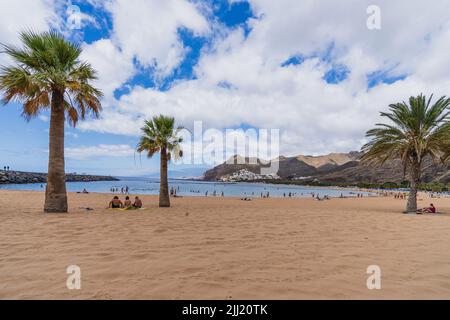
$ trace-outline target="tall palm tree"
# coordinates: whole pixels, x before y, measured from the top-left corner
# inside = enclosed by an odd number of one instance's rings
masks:
[[[20,34],[22,48],[2,44],[3,50],[13,61],[14,65],[0,68],[0,88],[4,104],[15,101],[23,104],[23,116],[28,120],[38,115],[40,111],[50,109],[49,152],[48,174],[44,210],[46,212],[67,212],[68,208],[65,180],[64,138],[64,128],[66,115],[70,124],[75,126],[79,119],[84,119],[86,114],[90,112],[97,116],[101,109],[100,99],[102,95],[101,91],[90,85],[90,81],[96,79],[95,72],[89,63],[80,61],[81,47],[65,40],[62,36],[55,32],[36,33],[32,31],[27,31]]]
[[[407,213],[417,212],[417,193],[421,178],[421,172],[423,168],[424,159],[428,158],[445,162],[450,158],[450,98],[442,97],[433,104],[431,103],[433,96],[428,99],[422,94],[416,97],[410,97],[409,104],[405,102],[389,105],[389,112],[381,112],[381,116],[390,120],[392,124],[377,124],[377,128],[368,131],[366,136],[372,140],[361,148],[364,153],[362,160],[367,162],[381,165],[388,160],[401,159],[405,174],[409,170],[410,182],[410,191],[406,209]]]
[[[182,138],[178,136],[181,127],[175,128],[175,121],[173,117],[168,117],[161,115],[152,118],[152,120],[146,120],[144,127],[141,128],[142,134],[137,148],[137,152],[141,153],[145,151],[150,159],[156,153],[160,152],[160,183],[159,206],[162,207],[170,207],[170,202],[168,184],[168,162],[172,159],[172,154],[175,159],[182,157],[182,152],[180,144],[182,142]]]

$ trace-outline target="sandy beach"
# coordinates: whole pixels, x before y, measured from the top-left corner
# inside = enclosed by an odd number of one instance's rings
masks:
[[[257,199],[247,202],[231,198],[188,197],[172,199],[172,208],[157,208],[157,198],[153,196],[142,196],[146,210],[134,211],[116,211],[104,209],[112,195],[102,194],[69,194],[70,214],[42,214],[44,194],[40,192],[0,191],[0,299],[394,299],[450,299],[450,214],[430,215],[402,215],[406,201],[389,198],[335,199],[328,201],[315,201],[311,199]],[[382,290],[368,290],[366,269],[370,265],[378,265],[381,269]],[[78,265],[81,269],[81,290],[68,290],[66,286],[68,265]],[[424,206],[432,202],[443,212],[450,213],[450,199],[425,199],[418,204]],[[94,211],[86,211],[83,207],[92,207]]]

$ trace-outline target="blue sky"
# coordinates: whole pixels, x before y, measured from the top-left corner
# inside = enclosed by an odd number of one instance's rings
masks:
[[[376,122],[379,113],[390,103],[403,100],[413,94],[448,94],[450,86],[448,44],[450,40],[450,22],[445,13],[449,3],[440,0],[431,8],[423,1],[380,1],[381,29],[372,31],[366,27],[368,1],[352,1],[338,5],[336,1],[282,0],[277,4],[267,0],[234,1],[228,0],[135,0],[131,1],[119,0],[19,0],[13,4],[0,6],[5,17],[0,23],[0,42],[17,44],[17,33],[26,28],[38,30],[56,29],[68,39],[80,44],[84,51],[82,59],[90,62],[99,72],[97,86],[105,92],[104,111],[100,119],[88,119],[76,128],[66,127],[67,171],[119,175],[145,175],[158,173],[159,157],[149,160],[134,154],[143,119],[162,113],[175,116],[178,123],[190,129],[195,121],[203,121],[204,127],[222,130],[229,128],[275,128],[281,131],[280,150],[285,155],[356,151],[364,142],[364,132]],[[19,170],[47,171],[48,114],[44,113],[27,123],[21,116],[21,104],[12,103],[0,108],[0,133],[2,137],[0,164]],[[198,173],[206,165],[172,166],[174,172]],[[422,12],[421,23],[416,22],[411,12]],[[7,59],[0,54],[0,64],[8,64]]]
[[[42,112],[42,116],[27,122],[21,115],[21,105],[17,103],[12,103],[0,109],[0,133],[4,137],[1,149],[1,166],[7,165],[16,170],[37,171],[47,171],[48,155],[46,151],[48,147],[48,112]],[[171,75],[160,81],[155,81],[151,68],[144,68],[125,83],[123,87],[119,88],[114,92],[117,99],[126,91],[127,86],[139,85],[147,87],[156,87],[160,90],[166,90],[174,81],[194,78],[193,68],[198,61],[201,49],[210,42],[210,38],[196,36],[187,29],[181,28],[177,32],[184,45],[189,51],[180,64]],[[126,157],[99,157],[93,160],[66,158],[66,172],[132,175],[137,174],[153,174],[158,172],[159,157],[149,161],[143,156],[136,155]],[[91,4],[85,1],[73,1],[72,5],[78,6],[81,12],[85,13],[95,18],[99,25],[87,24],[82,28],[66,37],[74,42],[90,44],[109,35],[112,27],[111,16],[103,10],[98,10]],[[134,137],[104,133],[81,131],[66,125],[66,148],[104,144],[125,145],[136,146],[139,137]],[[249,4],[245,2],[230,4],[226,0],[212,1],[213,13],[212,19],[217,19],[229,28],[244,25],[252,14]],[[184,166],[173,168],[187,174],[192,172],[197,173],[196,167],[204,168],[208,166]],[[60,17],[67,18],[63,11]]]

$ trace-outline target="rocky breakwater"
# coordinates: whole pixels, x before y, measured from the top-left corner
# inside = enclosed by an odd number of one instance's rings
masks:
[[[47,174],[45,173],[21,172],[19,171],[8,171],[0,170],[0,184],[15,184],[38,183],[45,183],[47,178]],[[66,182],[82,182],[105,181],[117,181],[120,179],[110,176],[82,175],[73,174],[66,174]]]

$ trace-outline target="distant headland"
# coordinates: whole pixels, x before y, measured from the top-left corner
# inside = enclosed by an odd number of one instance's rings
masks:
[[[15,184],[38,183],[45,183],[47,180],[47,174],[45,173],[26,172],[5,170],[0,170],[0,184]],[[106,176],[90,175],[70,173],[66,175],[66,182],[83,182],[106,181],[119,181],[119,179],[111,176]]]

